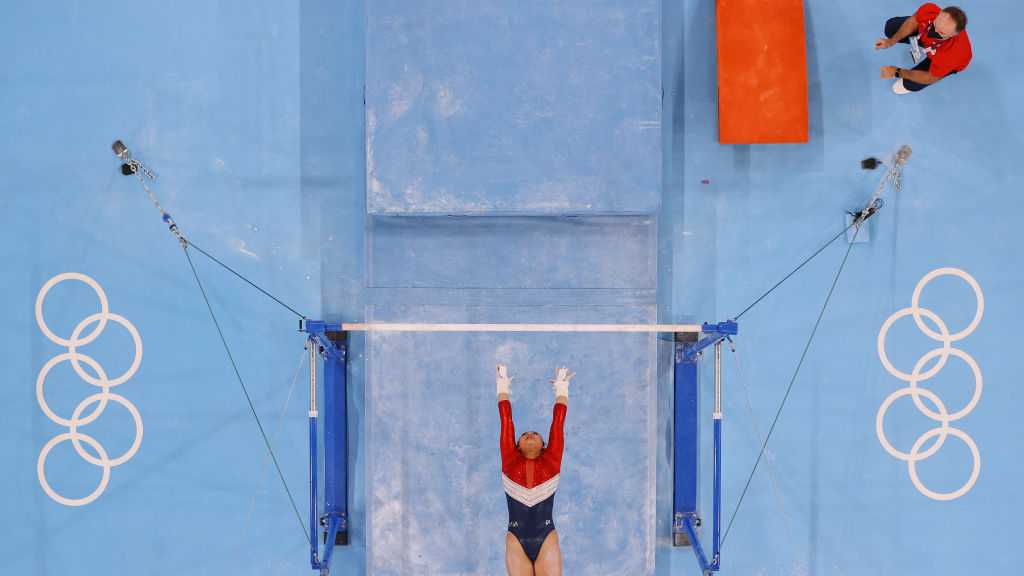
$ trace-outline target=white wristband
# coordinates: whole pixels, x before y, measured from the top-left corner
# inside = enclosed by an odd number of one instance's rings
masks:
[[[568,398],[569,394],[569,381],[565,380],[565,381],[560,380],[553,383],[553,387],[556,397],[564,397]]]
[[[498,395],[505,394],[510,394],[511,378],[508,376],[507,367],[499,363],[496,367],[496,389]]]
[[[568,368],[561,367],[556,370],[555,379],[551,381],[556,398],[559,397],[568,397],[569,382],[575,375],[575,373],[571,373]]]

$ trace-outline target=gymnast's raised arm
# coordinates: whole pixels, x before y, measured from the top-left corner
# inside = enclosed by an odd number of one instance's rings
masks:
[[[555,379],[551,381],[555,396],[555,402],[553,410],[551,427],[549,433],[547,450],[560,458],[564,447],[564,423],[567,412],[569,381],[576,375],[563,367],[556,370]]]
[[[498,406],[501,425],[500,430],[500,448],[503,466],[516,452],[515,428],[512,415],[510,397],[509,398],[511,380],[504,365],[498,364],[496,377]]]

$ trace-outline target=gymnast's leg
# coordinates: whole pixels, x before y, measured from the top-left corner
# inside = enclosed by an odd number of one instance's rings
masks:
[[[534,565],[536,576],[562,576],[562,561],[559,540],[557,532],[552,530],[545,539]]]
[[[530,561],[518,540],[511,532],[506,532],[506,565],[509,576],[535,576],[533,564]]]

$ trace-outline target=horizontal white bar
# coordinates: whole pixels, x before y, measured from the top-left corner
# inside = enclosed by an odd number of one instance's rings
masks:
[[[416,332],[572,332],[641,333],[699,333],[702,325],[692,324],[533,324],[517,323],[495,324],[461,323],[342,323],[342,331]]]

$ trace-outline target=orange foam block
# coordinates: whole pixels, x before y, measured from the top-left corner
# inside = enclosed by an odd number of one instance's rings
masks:
[[[719,141],[724,144],[798,143],[808,142],[808,89],[803,0],[717,0],[717,43],[719,110]]]

